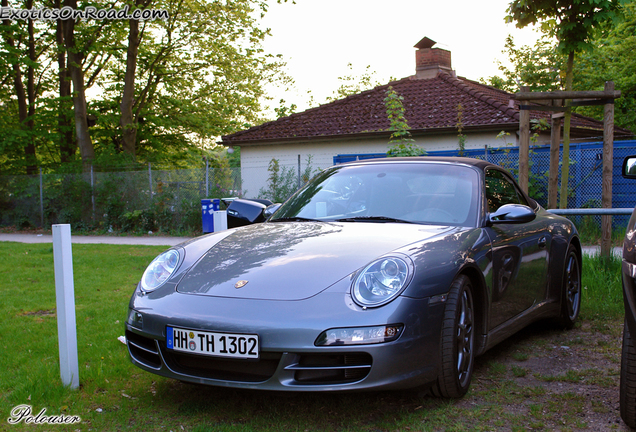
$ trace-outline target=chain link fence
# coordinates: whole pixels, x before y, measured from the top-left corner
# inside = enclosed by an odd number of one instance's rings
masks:
[[[603,142],[573,143],[570,147],[570,176],[568,184],[568,201],[567,208],[600,208],[602,192],[602,160]],[[632,208],[636,206],[636,181],[624,179],[621,173],[623,158],[636,154],[636,140],[614,142],[613,151],[612,208]],[[547,207],[550,154],[549,146],[531,146],[530,158],[529,194],[543,206]],[[517,146],[495,149],[465,150],[463,155],[489,161],[507,169],[517,176],[518,172],[519,150]],[[601,216],[573,216],[572,218],[579,227],[584,224],[600,226]],[[613,216],[614,227],[626,227],[629,216]],[[445,151],[443,152],[430,152],[429,156],[457,156],[457,151]],[[562,150],[559,154],[559,168],[563,162]],[[561,199],[559,192],[557,203]]]
[[[58,223],[71,223],[75,229],[99,229],[119,231],[201,231],[201,199],[242,196],[241,168],[199,168],[179,170],[153,170],[150,165],[147,171],[138,171],[73,174],[47,174],[32,176],[0,176],[0,226],[30,227],[47,226]],[[568,208],[601,208],[602,174],[602,142],[590,143],[575,143],[571,145]],[[636,204],[636,182],[621,178],[621,170],[623,158],[636,153],[636,141],[620,141],[614,143],[613,208],[633,208]],[[549,164],[549,146],[535,146],[530,151],[530,195],[545,207],[547,203],[547,187]],[[516,175],[518,170],[518,147],[466,149],[463,156],[484,159],[504,167]],[[298,165],[280,165],[279,188],[282,194],[289,195],[305,182],[309,173],[315,174],[319,167],[305,163],[298,181]],[[263,168],[263,190],[249,195],[274,198],[273,190],[267,181],[267,169]],[[574,216],[574,221],[580,228],[584,223],[600,227],[600,216]],[[614,227],[625,227],[630,216],[614,216]],[[385,156],[380,154],[345,155],[352,160]],[[429,152],[429,156],[458,156],[458,151]],[[333,161],[341,161],[337,155]]]
[[[14,226],[20,228],[48,226],[59,223],[69,223],[76,229],[101,229],[109,231],[201,231],[201,198],[216,198],[240,195],[241,185],[240,169],[223,168],[219,169],[203,168],[172,170],[153,170],[150,165],[147,171],[107,172],[92,172],[80,174],[43,174],[32,176],[0,176],[0,226]]]

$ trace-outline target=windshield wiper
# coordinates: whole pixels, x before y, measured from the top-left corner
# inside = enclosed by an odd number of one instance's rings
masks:
[[[322,222],[322,221],[315,219],[299,217],[280,217],[282,218],[278,218],[270,220],[270,222],[295,221],[304,222]]]
[[[409,221],[390,217],[382,216],[359,216],[355,217],[343,218],[335,220],[335,222],[380,222],[385,223],[389,222],[400,223],[407,223],[412,224],[417,222]]]

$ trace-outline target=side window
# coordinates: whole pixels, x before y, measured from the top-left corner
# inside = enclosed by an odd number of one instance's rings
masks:
[[[520,204],[527,205],[526,201],[513,182],[502,172],[498,170],[487,170],[485,178],[486,195],[488,206],[488,211],[492,213],[498,209],[503,205],[508,204]]]

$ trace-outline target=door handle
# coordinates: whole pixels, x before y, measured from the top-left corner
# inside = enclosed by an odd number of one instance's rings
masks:
[[[538,244],[539,248],[545,248],[547,244],[547,238],[546,236],[542,236],[538,241]]]

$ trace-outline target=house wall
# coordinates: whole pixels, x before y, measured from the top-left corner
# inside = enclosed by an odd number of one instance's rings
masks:
[[[307,167],[307,156],[312,155],[312,168],[317,169],[323,169],[332,166],[334,156],[341,154],[385,153],[389,147],[386,138],[378,139],[368,139],[335,139],[320,141],[316,140],[290,143],[252,146],[241,146],[241,172],[243,196],[250,198],[258,198],[260,189],[265,187],[269,175],[268,168],[270,161],[274,158],[278,159],[281,168],[292,169],[297,172],[299,154],[301,159],[301,171]],[[466,149],[483,149],[486,145],[493,148],[502,147],[508,145],[518,146],[516,134],[512,133],[504,138],[497,139],[497,132],[474,132],[467,134]],[[458,139],[456,134],[415,137],[416,144],[428,151],[451,150],[458,148]],[[544,141],[545,137],[540,140]]]

